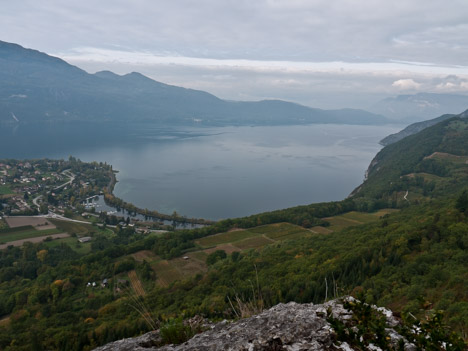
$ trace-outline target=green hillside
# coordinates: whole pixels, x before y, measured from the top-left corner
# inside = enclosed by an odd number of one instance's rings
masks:
[[[57,245],[42,243],[9,248],[0,252],[0,350],[87,350],[110,341],[140,334],[159,322],[199,315],[214,319],[234,318],[278,303],[291,301],[319,303],[336,296],[351,294],[370,303],[387,306],[411,323],[416,318],[425,320],[439,311],[443,312],[443,320],[430,326],[449,340],[449,333],[441,324],[447,325],[466,341],[468,337],[468,181],[468,120],[459,118],[451,118],[386,147],[377,155],[369,168],[368,179],[347,199],[338,202],[315,204],[222,221],[206,228],[155,235],[137,234],[131,229],[115,229],[115,235],[97,234],[90,246],[91,252],[75,250],[64,243]]]

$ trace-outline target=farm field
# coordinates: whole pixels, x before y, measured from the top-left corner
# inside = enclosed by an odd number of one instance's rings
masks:
[[[138,261],[145,260],[150,263],[157,276],[157,284],[166,287],[176,280],[180,280],[197,274],[206,272],[209,268],[205,262],[208,255],[218,250],[223,250],[229,255],[236,251],[241,252],[245,250],[256,249],[260,249],[266,245],[280,241],[298,238],[310,235],[314,235],[314,233],[301,227],[287,223],[276,223],[278,224],[267,225],[251,228],[248,230],[236,230],[218,234],[197,240],[196,243],[200,250],[187,252],[183,257],[167,260],[162,260],[150,251],[146,250],[140,251],[131,255]]]
[[[453,162],[453,163],[466,164],[468,161],[468,157],[466,156],[460,156],[447,153],[435,152],[431,155],[426,157],[426,159],[431,159],[431,158],[447,160]]]
[[[0,245],[0,250],[7,248],[9,246],[22,246],[24,243],[29,242],[34,243],[38,243],[42,241],[46,241],[48,239],[55,239],[68,237],[70,236],[66,233],[60,233],[56,234],[52,234],[45,236],[38,236],[30,238],[23,239],[10,241],[8,243]]]
[[[359,225],[376,221],[385,215],[398,211],[394,209],[384,209],[371,213],[353,211],[336,216],[323,218],[331,224],[326,229],[333,231],[338,231],[344,229],[348,227]],[[317,230],[315,229],[320,227],[314,227],[313,231]]]
[[[43,241],[49,237],[55,240],[46,241],[46,245],[50,247],[58,246],[63,243],[68,244],[74,251],[84,254],[91,252],[91,243],[78,243],[76,237],[70,237],[71,233],[80,236],[91,236],[95,234],[104,234],[108,236],[113,236],[114,232],[108,228],[104,229],[85,224],[30,216],[19,216],[17,217],[6,217],[2,220],[3,226],[0,226],[0,249],[5,248],[9,245],[20,246],[26,241],[37,242]]]
[[[13,217],[5,217],[5,220],[10,228],[13,228],[27,226],[32,226],[38,230],[54,229],[57,227],[51,223],[48,219],[42,217],[24,216],[17,216]]]
[[[38,237],[46,237],[53,234],[58,234],[63,232],[57,229],[48,229],[40,231],[31,226],[26,226],[22,227],[18,227],[14,228],[4,229],[0,232],[0,243],[8,243],[14,241],[33,238]]]
[[[79,236],[92,236],[96,233],[109,235],[113,237],[114,233],[111,229],[105,228],[105,229],[95,226],[82,223],[71,222],[62,220],[52,219],[51,222],[59,229],[63,232],[66,232],[70,234],[75,234]]]
[[[63,238],[59,238],[51,241],[47,241],[43,244],[50,248],[58,246],[62,244],[67,244],[71,249],[80,254],[86,254],[90,252],[91,252],[91,243],[79,243],[77,239],[78,238],[68,236],[68,237]]]
[[[288,223],[278,223],[251,228],[247,230],[239,229],[202,238],[196,241],[197,249],[187,252],[181,257],[169,260],[162,259],[149,250],[136,251],[132,256],[136,261],[140,262],[144,260],[149,263],[156,274],[158,286],[168,287],[175,281],[206,272],[208,268],[206,261],[208,255],[218,250],[224,250],[228,256],[236,251],[256,250],[272,243],[315,235],[325,235],[348,227],[376,221],[384,215],[397,211],[392,209],[385,209],[372,213],[366,213],[353,211],[337,216],[326,218],[330,223],[331,227],[316,227],[308,229]]]
[[[235,231],[231,231],[210,236],[201,239],[195,242],[199,245],[204,248],[208,248],[222,244],[232,243],[238,241],[258,235],[250,230],[237,230]]]

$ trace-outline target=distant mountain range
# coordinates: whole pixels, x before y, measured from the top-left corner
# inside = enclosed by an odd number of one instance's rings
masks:
[[[383,115],[391,119],[407,123],[422,121],[439,116],[443,114],[458,114],[468,109],[468,96],[463,95],[447,94],[421,93],[411,95],[401,95],[384,99],[367,109],[374,113]]]
[[[278,100],[267,100],[256,102],[239,102],[222,100],[206,92],[178,87],[160,83],[138,73],[132,73],[121,76],[108,71],[90,74],[60,59],[35,50],[26,49],[18,45],[0,41],[0,122],[15,123],[79,121],[114,122],[157,122],[166,124],[195,125],[271,125],[294,124],[327,123],[380,125],[389,122],[385,117],[362,110],[350,109],[324,110]]]
[[[449,119],[453,117],[468,118],[468,110],[458,115],[450,114],[445,114],[433,119],[420,122],[414,123],[408,126],[399,132],[390,135],[381,140],[380,143],[381,145],[386,146],[394,143],[406,137],[417,133],[421,131],[442,121]]]

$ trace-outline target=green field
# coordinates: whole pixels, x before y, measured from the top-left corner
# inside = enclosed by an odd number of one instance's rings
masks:
[[[86,254],[90,252],[91,252],[91,243],[79,243],[76,237],[68,237],[67,238],[55,239],[51,241],[47,241],[43,242],[46,246],[50,248],[54,247],[59,246],[62,244],[66,244],[71,247],[74,251],[80,254]]]
[[[170,261],[163,260],[156,263],[152,264],[152,269],[156,272],[157,276],[157,282],[162,286],[168,286],[174,281],[182,279],[183,275],[179,271],[174,263],[171,264]]]
[[[269,239],[263,236],[258,236],[250,238],[234,243],[235,246],[242,250],[252,249],[256,249],[272,243],[272,239]]]
[[[7,229],[0,232],[0,243],[7,243],[13,241],[38,237],[46,236],[54,234],[62,233],[63,231],[57,229],[53,229],[43,230],[39,231],[30,226],[21,227],[25,229],[19,230],[15,230]],[[12,229],[17,229],[16,227]]]
[[[269,238],[275,240],[279,239],[280,240],[289,239],[293,236],[297,237],[297,233],[299,236],[304,235],[310,234],[310,232],[302,227],[295,225],[287,223],[279,223],[270,225],[262,226],[251,229],[252,232],[256,233],[263,234]]]
[[[13,192],[9,186],[5,185],[0,185],[0,195],[6,195],[13,194]]]
[[[222,244],[231,243],[242,240],[258,235],[258,234],[254,233],[249,230],[237,230],[206,237],[201,239],[196,243],[205,248],[211,247]]]
[[[96,233],[103,234],[110,236],[114,236],[114,232],[111,229],[107,228],[104,229],[90,224],[79,223],[54,219],[50,221],[62,232],[66,232],[70,234],[75,234],[79,236],[91,236]]]
[[[162,286],[168,286],[173,282],[196,274],[205,272],[208,268],[205,262],[208,254],[217,250],[224,250],[229,254],[234,251],[240,251],[252,249],[259,249],[274,242],[305,237],[314,233],[299,226],[287,223],[279,223],[251,228],[247,230],[237,230],[218,234],[200,239],[196,242],[201,250],[188,252],[184,255],[189,259],[178,258],[167,260],[146,260],[150,263],[158,278],[157,283]],[[134,253],[133,256],[140,257],[148,254],[143,252]]]
[[[385,215],[393,213],[399,211],[394,209],[383,209],[376,212],[370,213],[353,211],[336,216],[325,218],[324,219],[331,224],[327,229],[337,231],[353,226],[359,225],[376,221]]]

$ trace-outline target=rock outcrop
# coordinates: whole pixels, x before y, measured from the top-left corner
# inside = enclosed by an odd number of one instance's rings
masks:
[[[353,312],[344,307],[343,301],[355,301],[351,296],[343,300],[333,300],[323,304],[300,304],[292,302],[287,304],[280,304],[255,316],[233,322],[224,321],[210,326],[205,327],[209,329],[180,345],[166,345],[158,347],[162,341],[159,331],[154,331],[135,338],[120,340],[95,349],[97,351],[108,351],[112,350],[125,351],[129,350],[144,351],[155,350],[166,351],[201,350],[260,351],[284,351],[321,350],[354,350],[347,343],[338,339],[337,334],[330,323],[331,319],[352,327]],[[381,308],[371,307],[381,315],[386,325],[386,338],[392,346],[396,347],[401,339],[404,343],[404,349],[408,351],[415,349],[413,345],[408,343],[394,328],[400,323],[393,315],[391,311]],[[368,350],[381,350],[370,341]]]

